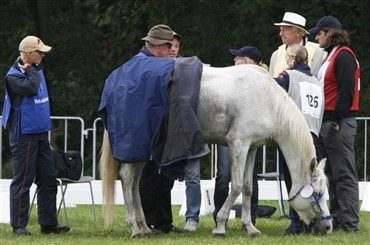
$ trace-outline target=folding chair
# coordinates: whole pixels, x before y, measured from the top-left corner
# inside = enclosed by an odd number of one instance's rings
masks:
[[[278,193],[279,205],[281,217],[285,217],[286,215],[284,205],[283,190],[282,192],[281,176],[279,162],[278,156],[277,155],[276,164],[276,172],[270,172],[257,174],[258,178],[265,179],[276,179],[277,183],[277,189]],[[263,153],[265,159],[266,153],[266,146],[263,146]]]
[[[57,217],[59,216],[60,210],[62,205],[63,205],[64,215],[64,217],[66,225],[69,225],[69,220],[67,214],[67,208],[65,202],[65,196],[67,189],[68,185],[71,184],[88,183],[90,187],[90,191],[93,210],[93,213],[94,221],[96,221],[96,212],[94,199],[93,194],[92,185],[93,177],[89,176],[80,176],[82,177],[78,180],[72,180],[65,178],[56,178],[57,183],[60,188],[61,198],[58,208],[57,213]],[[31,206],[29,212],[29,216],[30,216],[37,193],[37,191],[35,191],[31,204]]]

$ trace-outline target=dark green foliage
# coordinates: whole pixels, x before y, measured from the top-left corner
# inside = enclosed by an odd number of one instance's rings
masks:
[[[361,99],[361,116],[366,116],[370,110],[368,78],[370,66],[367,49],[370,45],[369,31],[367,26],[370,21],[370,5],[367,1],[333,0],[319,0],[305,1],[287,0],[283,1],[267,0],[246,1],[240,0],[211,1],[203,0],[124,0],[81,0],[67,1],[45,0],[16,0],[10,1],[0,0],[1,12],[0,25],[1,29],[0,36],[1,40],[0,76],[3,78],[9,67],[18,55],[18,45],[21,39],[27,35],[37,35],[54,48],[54,51],[46,56],[43,63],[50,92],[52,107],[52,115],[80,116],[85,120],[86,127],[90,127],[97,116],[97,111],[104,82],[109,74],[138,51],[144,43],[140,39],[145,36],[151,26],[161,23],[168,24],[184,38],[180,52],[182,56],[197,56],[204,62],[216,67],[233,65],[233,58],[229,52],[229,48],[236,48],[246,45],[254,45],[261,50],[264,63],[269,64],[270,55],[281,43],[277,27],[272,24],[282,20],[284,12],[291,11],[302,14],[307,20],[307,29],[312,28],[323,15],[335,15],[342,23],[344,28],[350,32],[351,45],[358,57],[361,67],[362,86]],[[4,85],[0,82],[0,107],[4,94]],[[90,159],[91,144],[86,144],[86,159]],[[362,155],[363,146],[359,146],[358,156]],[[363,160],[359,159],[360,168],[363,164]],[[363,135],[362,128],[357,135]],[[8,152],[7,148],[3,147],[4,151]]]

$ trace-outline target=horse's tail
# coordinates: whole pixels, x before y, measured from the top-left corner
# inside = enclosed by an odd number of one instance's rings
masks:
[[[106,226],[112,224],[114,216],[115,187],[115,181],[117,178],[117,174],[119,165],[117,161],[113,157],[111,150],[108,133],[105,129],[104,134],[103,141],[101,149],[101,155],[99,164],[100,166],[100,176],[102,180],[102,186],[104,218]]]

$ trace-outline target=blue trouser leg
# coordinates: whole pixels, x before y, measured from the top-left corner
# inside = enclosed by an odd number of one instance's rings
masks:
[[[279,157],[280,174],[282,173],[284,176],[285,183],[287,190],[287,191],[289,195],[292,186],[292,182],[289,170],[284,157],[279,147],[278,151]],[[298,229],[298,223],[300,219],[299,216],[295,210],[291,207],[289,209],[290,213],[289,220],[290,218],[291,222],[290,226],[292,231],[297,231]]]
[[[258,171],[258,167],[256,163],[256,161],[254,166],[253,173],[253,183],[251,201],[251,215],[252,223],[255,224],[256,222],[257,215],[258,199],[259,190],[258,183],[258,175],[257,177]]]
[[[50,226],[57,225],[56,208],[56,201],[57,187],[56,182],[55,171],[50,145],[48,141],[43,141],[39,143],[39,156],[37,165],[36,170],[36,175],[35,182],[37,186],[37,190],[38,192],[37,196],[38,212],[38,223],[41,225]]]
[[[199,217],[201,202],[200,178],[200,160],[201,159],[198,158],[194,159],[190,159],[186,168],[185,173],[186,196],[186,204],[187,208],[185,214],[186,220],[191,219],[199,221]]]
[[[230,159],[229,152],[227,147],[221,145],[217,145],[217,155],[218,153],[217,162],[217,172],[215,184],[214,202],[215,208],[213,215],[215,221],[219,211],[222,207],[229,193],[229,183],[231,178],[230,173]]]

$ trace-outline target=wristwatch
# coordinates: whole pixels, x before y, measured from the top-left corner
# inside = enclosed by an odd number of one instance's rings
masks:
[[[331,121],[330,124],[332,128],[334,128],[338,126],[338,123],[333,121]]]

